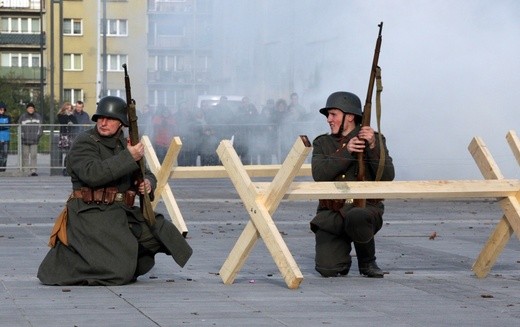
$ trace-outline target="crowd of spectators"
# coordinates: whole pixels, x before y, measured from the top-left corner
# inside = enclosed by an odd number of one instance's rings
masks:
[[[235,149],[243,164],[266,164],[281,163],[289,152],[298,135],[305,134],[310,120],[310,113],[300,104],[298,93],[292,93],[288,101],[282,98],[275,100],[269,98],[261,108],[257,108],[247,95],[243,97],[240,103],[234,103],[223,95],[215,106],[202,101],[200,107],[188,102],[181,102],[177,109],[159,105],[155,111],[150,110],[148,106],[144,107],[139,113],[140,131],[149,136],[160,161],[163,160],[169,145],[174,136],[179,136],[182,142],[182,147],[178,159],[178,166],[213,165],[218,165],[219,161],[216,151],[220,141],[224,139],[231,140]]]

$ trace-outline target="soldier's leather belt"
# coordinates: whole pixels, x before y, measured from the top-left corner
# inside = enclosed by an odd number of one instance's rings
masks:
[[[340,210],[345,204],[353,204],[355,200],[351,199],[320,199],[319,202],[319,207],[328,209],[336,212]],[[366,203],[372,205],[376,205],[383,200],[381,199],[368,199],[367,198]]]
[[[337,212],[338,211],[346,204],[352,204],[354,200],[350,199],[320,199],[319,202],[319,206],[322,208],[326,208],[333,211]]]
[[[118,189],[115,187],[111,187],[95,189],[90,188],[86,187],[82,187],[81,189],[77,190],[73,190],[72,197],[75,198],[81,199],[88,204],[92,203],[101,204],[105,204],[109,205],[115,202],[122,202],[129,206],[133,206],[135,200],[136,192],[131,190],[127,190],[126,192],[118,192]]]

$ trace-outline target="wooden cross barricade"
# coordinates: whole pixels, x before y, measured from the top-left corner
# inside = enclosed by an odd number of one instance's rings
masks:
[[[485,277],[514,230],[518,237],[520,229],[520,208],[518,203],[520,194],[520,180],[506,180],[498,172],[498,168],[480,140],[476,137],[469,147],[477,163],[483,172],[489,170],[494,171],[494,179],[461,181],[457,180],[416,181],[368,182],[292,182],[297,163],[302,163],[310,150],[309,145],[302,139],[297,140],[284,164],[271,183],[253,183],[243,167],[229,140],[222,141],[217,151],[250,216],[250,220],[237,241],[220,270],[221,278],[226,285],[232,283],[245,262],[257,240],[262,238],[288,287],[292,289],[297,288],[304,278],[271,217],[282,198],[293,200],[358,198],[417,199],[434,198],[438,199],[471,198],[499,198],[505,214],[495,232],[491,236],[474,266],[474,270],[479,277]],[[520,164],[518,138],[511,131],[507,137]]]
[[[478,278],[483,278],[487,275],[513,233],[520,239],[520,180],[504,178],[486,147],[480,138],[474,138],[468,148],[486,180],[449,180],[373,182],[292,182],[296,176],[310,176],[310,165],[303,163],[311,150],[309,140],[304,136],[299,137],[282,165],[243,166],[229,140],[222,141],[216,150],[224,166],[192,167],[176,167],[175,162],[182,144],[178,137],[174,138],[161,167],[148,138],[144,135],[143,139],[148,164],[158,179],[154,209],[158,202],[162,198],[175,225],[186,235],[187,229],[168,182],[169,178],[220,178],[229,176],[246,208],[250,219],[220,270],[220,276],[225,284],[232,284],[248,257],[256,241],[261,238],[264,242],[287,285],[291,289],[298,288],[303,279],[301,272],[291,253],[278,230],[272,216],[282,199],[295,200],[342,199],[346,198],[427,199],[486,198],[498,198],[504,214],[495,228],[474,264],[473,269]],[[520,166],[520,143],[514,131],[510,131],[506,137],[517,161]],[[274,176],[272,182],[252,182],[251,177],[267,177]]]
[[[144,135],[141,140],[145,147],[145,153],[146,161],[150,169],[155,175],[157,179],[157,186],[155,192],[155,198],[151,205],[155,209],[161,199],[165,204],[166,208],[171,219],[174,224],[185,237],[188,233],[188,229],[168,181],[172,179],[207,178],[228,178],[229,174],[224,166],[197,166],[183,167],[175,165],[182,146],[182,140],[178,137],[174,137],[171,142],[164,159],[162,165],[159,161],[148,136]],[[272,177],[281,169],[281,165],[249,165],[245,167],[248,175],[252,177]],[[299,165],[296,174],[299,176],[310,176],[310,164]]]
[[[504,214],[489,237],[484,247],[480,253],[472,268],[478,278],[482,278],[487,276],[498,257],[514,232],[519,240],[520,238],[520,191],[499,200]],[[504,178],[497,165],[492,159],[491,155],[486,147],[480,138],[475,138],[470,144],[468,148],[477,163],[484,178],[491,180],[503,180]],[[520,166],[520,142],[518,136],[511,130],[506,137],[516,159]]]
[[[219,156],[242,200],[249,214],[251,219],[247,224],[220,271],[220,275],[225,284],[231,284],[245,262],[258,238],[262,238],[289,288],[297,288],[303,280],[303,276],[277,228],[271,216],[275,211],[311,149],[311,145],[306,136],[300,136],[288,155],[279,171],[266,191],[262,193],[258,191],[241,163],[240,159],[232,147],[231,142],[226,140],[221,142],[217,150]]]

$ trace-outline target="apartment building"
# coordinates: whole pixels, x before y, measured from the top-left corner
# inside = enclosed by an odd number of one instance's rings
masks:
[[[55,1],[47,0],[47,30],[52,31],[49,36],[49,54],[46,58],[49,69],[49,86],[47,90],[58,100],[74,102],[80,100],[85,102],[86,110],[92,114],[99,98],[105,95],[115,95],[125,98],[123,64],[127,64],[132,84],[132,96],[138,103],[146,100],[146,3],[142,1],[116,0],[71,0]]]
[[[148,87],[148,102],[151,107],[164,106],[172,109],[177,107],[181,101],[193,101],[199,94],[206,94],[209,90],[211,82],[212,48],[212,0],[148,0],[148,69],[147,73]]]
[[[32,89],[33,100],[42,92],[60,102],[81,100],[85,102],[86,111],[93,115],[97,100],[104,95],[115,95],[125,98],[123,64],[127,63],[132,85],[132,96],[139,106],[148,105],[153,108],[162,104],[174,111],[180,102],[195,100],[198,94],[207,94],[211,84],[212,38],[212,0],[153,0],[141,1],[119,0],[0,0],[1,24],[0,42],[1,52],[0,76],[16,76]],[[45,108],[45,112],[56,112],[57,108]]]
[[[46,67],[41,65],[41,60],[46,50],[46,42],[45,35],[42,28],[43,24],[42,18],[45,14],[45,8],[41,7],[39,0],[0,0],[0,77],[17,79],[24,83],[33,98],[36,100],[43,91],[43,85],[46,79]]]

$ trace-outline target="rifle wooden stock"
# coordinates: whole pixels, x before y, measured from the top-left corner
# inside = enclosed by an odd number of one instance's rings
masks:
[[[138,120],[136,110],[135,102],[131,96],[131,92],[130,79],[127,70],[127,64],[121,65],[124,69],[125,88],[127,105],[129,125],[129,130],[130,144],[135,146],[139,141],[139,136],[137,120]],[[151,202],[150,195],[146,192],[143,194],[139,194],[140,207],[144,217],[149,225],[152,226],[156,224],[155,214]],[[137,172],[135,178],[138,186],[145,178],[145,159],[143,156],[138,162],[140,168]]]
[[[383,21],[378,25],[379,29],[379,32],[375,47],[373,59],[371,69],[367,94],[363,111],[362,121],[361,126],[370,126],[371,116],[371,111],[373,91],[375,82],[378,64],[379,55],[382,41],[382,33]],[[357,181],[365,181],[365,167],[364,152],[357,153],[358,168]],[[353,204],[357,207],[366,207],[366,199],[355,199]]]

